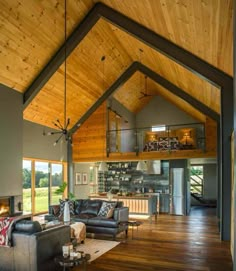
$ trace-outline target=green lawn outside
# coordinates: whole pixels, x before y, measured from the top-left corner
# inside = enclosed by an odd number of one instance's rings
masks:
[[[36,191],[35,202],[36,212],[47,212],[48,210],[48,188],[46,187],[42,187],[44,188],[36,188],[35,191]],[[27,189],[23,189],[23,210],[26,212],[31,212],[31,189],[29,188]],[[52,188],[52,195],[51,204],[57,204],[59,203],[59,199],[63,197],[61,195],[57,195],[53,192],[59,187],[57,186],[53,187]]]

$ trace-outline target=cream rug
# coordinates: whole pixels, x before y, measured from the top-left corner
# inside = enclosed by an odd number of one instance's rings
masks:
[[[91,255],[91,259],[88,261],[90,262],[94,261],[96,259],[119,244],[120,242],[115,241],[103,240],[86,238],[84,244],[81,244],[77,246],[77,251],[82,251]]]

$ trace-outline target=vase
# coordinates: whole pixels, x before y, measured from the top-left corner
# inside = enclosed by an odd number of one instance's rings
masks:
[[[64,215],[63,219],[65,223],[68,222],[70,222],[70,217],[69,202],[67,201],[65,201],[64,210]]]

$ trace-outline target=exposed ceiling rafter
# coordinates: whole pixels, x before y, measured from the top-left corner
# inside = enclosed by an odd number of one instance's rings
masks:
[[[97,3],[75,30],[68,39],[67,44],[68,48],[67,57],[82,40],[101,17],[137,38],[154,49],[162,53],[206,80],[224,89],[233,88],[233,78],[206,62],[182,48],[164,38],[122,14],[107,6],[101,3]],[[24,95],[24,109],[28,105],[64,61],[64,55],[63,55],[65,43],[62,46],[43,70],[26,91]]]
[[[192,105],[198,110],[204,114],[210,117],[219,123],[220,119],[219,114],[215,112],[187,93],[153,71],[144,65],[138,62],[133,62],[125,72],[114,82],[88,111],[80,118],[70,131],[73,134],[83,122],[84,123],[88,118],[104,101],[127,81],[136,71],[140,71],[152,79],[152,80],[161,85],[169,91],[181,98]]]

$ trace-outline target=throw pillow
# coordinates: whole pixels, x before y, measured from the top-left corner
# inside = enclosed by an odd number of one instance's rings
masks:
[[[52,207],[52,214],[55,216],[59,216],[60,214],[60,205],[55,205],[53,206]]]
[[[115,206],[116,203],[113,203],[103,202],[98,214],[98,216],[109,218],[111,218],[112,217],[114,212]]]
[[[68,200],[63,200],[59,199],[60,205],[60,216],[63,215],[64,211],[65,202],[68,201],[69,205],[70,214],[72,215],[76,214],[74,212],[74,201]]]

